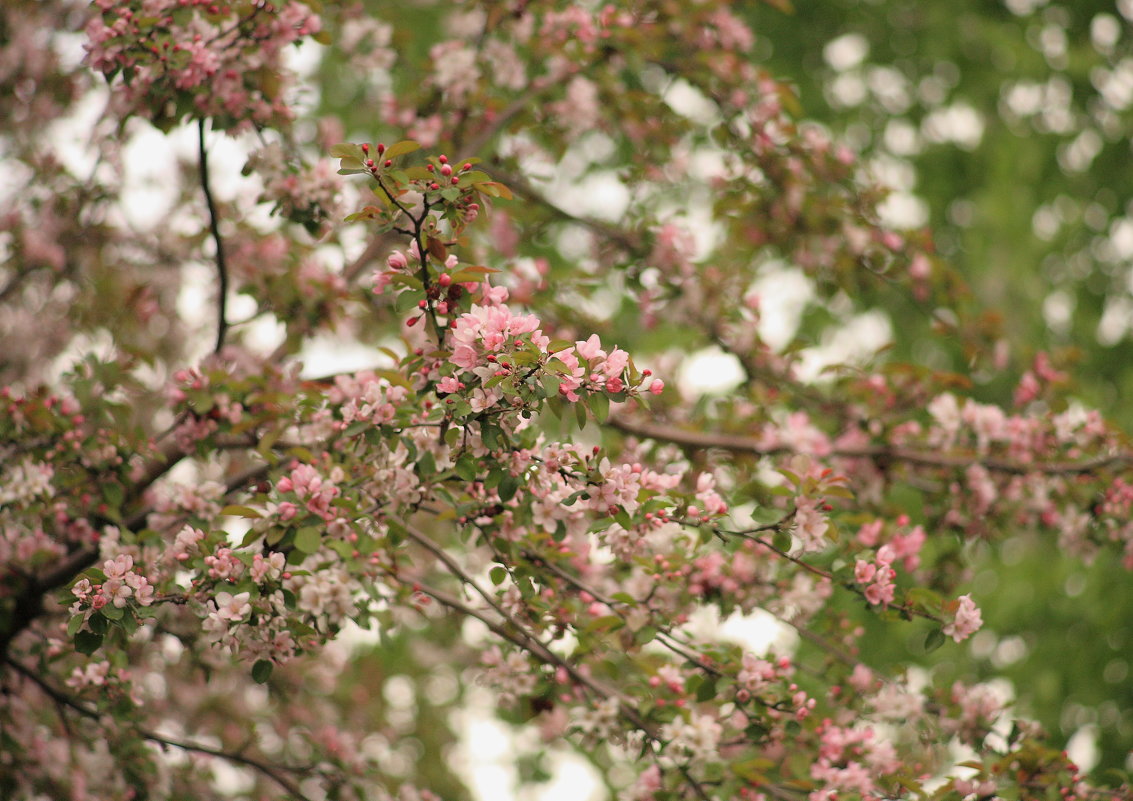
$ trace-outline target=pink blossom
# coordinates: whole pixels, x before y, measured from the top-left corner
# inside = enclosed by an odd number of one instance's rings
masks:
[[[243,620],[251,611],[249,600],[250,596],[249,592],[242,592],[234,595],[224,591],[217,593],[215,600],[216,614],[222,620],[236,622]]]
[[[958,605],[953,620],[945,624],[942,629],[944,634],[953,638],[956,642],[960,642],[969,637],[982,626],[982,614],[969,595],[962,595],[958,600]]]

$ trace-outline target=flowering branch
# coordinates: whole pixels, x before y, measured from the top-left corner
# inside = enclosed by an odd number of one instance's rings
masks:
[[[132,730],[141,738],[160,745],[219,758],[254,769],[277,784],[293,797],[302,801],[308,800],[296,784],[281,773],[306,774],[310,769],[270,764],[263,760],[243,754],[167,737],[135,725]],[[96,721],[102,720],[102,715],[55,688],[26,666],[6,656],[3,661],[22,676],[36,685],[46,695],[59,705],[73,710],[83,716]]]
[[[940,468],[963,469],[973,465],[980,465],[990,471],[1014,475],[1042,474],[1053,475],[1085,475],[1107,468],[1133,464],[1133,452],[1120,452],[1080,461],[1023,462],[985,457],[975,454],[950,456],[934,452],[891,446],[834,447],[828,454],[833,457],[870,459],[882,463],[895,461]],[[795,449],[785,445],[766,446],[756,439],[737,435],[685,430],[673,426],[630,419],[620,415],[611,415],[606,424],[626,433],[671,443],[695,450],[719,449],[735,453],[762,456],[796,453]]]

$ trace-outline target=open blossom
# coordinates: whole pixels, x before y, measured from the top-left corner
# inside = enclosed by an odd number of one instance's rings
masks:
[[[586,708],[576,711],[575,726],[584,734],[592,736],[596,740],[607,740],[616,732],[619,715],[619,704],[617,699],[613,697],[607,697],[590,708]]]
[[[777,678],[775,666],[770,662],[757,656],[750,652],[746,652],[742,659],[742,667],[737,676],[737,681],[749,692],[755,694]]]
[[[679,762],[685,761],[682,756],[695,763],[707,762],[717,755],[723,728],[717,720],[710,715],[694,714],[687,723],[681,718],[677,718],[663,726],[660,732],[661,738],[669,741],[666,750],[667,754]]]
[[[50,464],[38,463],[26,458],[24,460],[0,472],[0,505],[26,501],[50,492],[54,469]]]
[[[982,626],[982,616],[980,611],[969,595],[962,595],[958,600],[958,606],[953,620],[945,624],[942,630],[944,634],[953,638],[956,642],[960,642],[969,637]]]
[[[257,583],[262,583],[266,580],[279,578],[282,574],[286,560],[284,554],[278,551],[272,551],[267,558],[258,553],[253,556],[253,561],[250,571],[253,580]]]
[[[216,608],[216,616],[225,621],[238,622],[243,620],[251,611],[249,600],[250,596],[249,592],[242,592],[235,595],[225,592],[219,592],[216,596],[215,602]]]
[[[532,314],[514,315],[506,305],[481,306],[475,303],[469,312],[461,315],[456,321],[453,331],[454,346],[450,361],[458,367],[470,370],[487,365],[486,355],[500,352],[511,346],[514,338],[529,333],[531,342],[543,351],[549,343],[550,339],[542,334],[539,320]]]
[[[810,498],[800,498],[796,503],[795,523],[792,532],[800,541],[802,553],[822,550],[827,546],[828,542],[825,536],[828,529],[828,522],[826,517],[818,508],[818,501]]]
[[[76,666],[73,670],[71,676],[65,681],[66,685],[74,689],[81,689],[87,687],[100,687],[106,684],[111,666],[108,661],[103,660],[96,662],[92,662],[84,666]]]

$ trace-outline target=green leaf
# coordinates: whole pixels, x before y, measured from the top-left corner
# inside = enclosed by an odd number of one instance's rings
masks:
[[[395,297],[394,308],[399,313],[405,312],[411,309],[417,309],[419,298],[415,292],[409,291],[402,291]]]
[[[116,606],[112,604],[108,604],[99,611],[108,621],[120,621],[123,617],[125,613],[124,608]]]
[[[732,763],[730,767],[732,772],[749,783],[763,783],[766,779],[766,773],[775,768],[775,762],[766,758],[759,757]]]
[[[409,180],[428,181],[432,181],[435,177],[434,173],[429,172],[424,166],[411,166],[404,169],[404,173]]]
[[[248,506],[236,505],[230,505],[224,507],[219,514],[226,516],[233,516],[251,519],[262,519],[262,514],[258,511]]]
[[[321,542],[321,531],[318,527],[312,526],[308,526],[299,529],[296,533],[294,545],[297,550],[304,554],[311,554],[317,551]]]
[[[478,472],[478,462],[474,457],[468,454],[465,454],[459,458],[454,467],[455,471],[460,478],[466,481],[474,481]]]
[[[583,403],[579,402],[574,404],[577,423],[580,430],[585,428],[587,422],[586,407]]]
[[[607,419],[609,415],[610,402],[608,396],[600,392],[589,395],[588,404],[598,423],[604,423]]]
[[[332,146],[330,150],[331,157],[338,158],[353,158],[361,162],[365,157],[360,145],[353,143],[340,143]]]
[[[657,635],[657,630],[655,627],[646,625],[634,633],[634,642],[639,646],[644,645],[652,641]]]
[[[496,564],[489,572],[490,578],[494,586],[499,586],[503,581],[507,574],[506,569],[502,566]]]
[[[254,681],[260,684],[266,683],[270,677],[274,666],[272,662],[265,659],[259,659],[253,666],[251,674]]]
[[[386,159],[392,159],[415,151],[421,148],[419,143],[411,140],[402,140],[388,147],[382,155]]]
[[[119,508],[123,504],[125,493],[124,489],[120,484],[115,481],[105,481],[100,484],[102,496],[113,509]]]
[[[696,693],[696,697],[699,702],[706,702],[715,698],[716,694],[717,679],[713,676],[705,680],[698,688]]]
[[[475,188],[487,195],[504,199],[513,199],[513,194],[506,186],[500,183],[491,181],[474,184]]]
[[[473,184],[482,183],[490,180],[490,176],[482,171],[474,170],[472,171],[459,173],[459,176],[463,184]]]
[[[102,644],[104,637],[100,634],[96,634],[89,631],[80,631],[74,635],[74,645],[77,652],[88,656],[94,654]]]
[[[423,289],[423,285],[420,279],[416,276],[403,273],[397,273],[395,272],[390,274],[389,278],[390,282],[404,285],[416,289]]]
[[[924,643],[925,653],[927,654],[931,653],[943,646],[946,641],[946,637],[942,630],[938,628],[934,628],[927,633]]]
[[[503,476],[497,489],[498,494],[503,502],[509,501],[515,496],[520,484],[518,478],[509,473]]]

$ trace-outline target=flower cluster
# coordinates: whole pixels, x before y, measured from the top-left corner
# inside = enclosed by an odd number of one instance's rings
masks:
[[[87,24],[87,64],[110,79],[121,78],[114,88],[129,113],[150,117],[158,126],[167,127],[185,116],[213,119],[214,124],[228,129],[285,122],[293,116],[286,94],[291,75],[283,63],[284,48],[319,33],[322,22],[306,3],[293,0],[239,4],[206,0],[132,0],[128,2],[98,0],[99,13]]]

